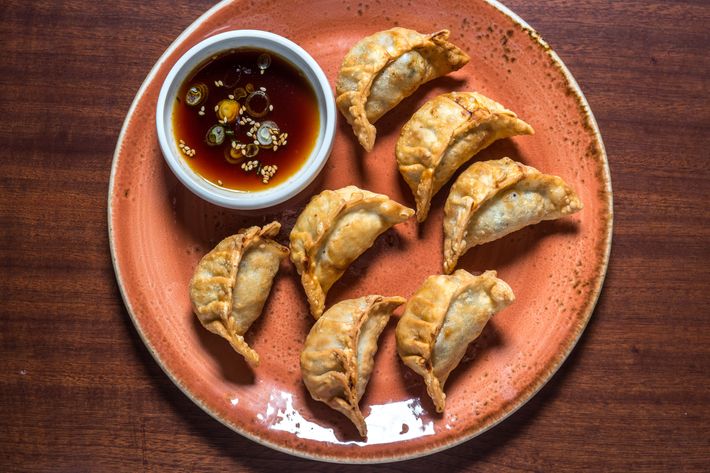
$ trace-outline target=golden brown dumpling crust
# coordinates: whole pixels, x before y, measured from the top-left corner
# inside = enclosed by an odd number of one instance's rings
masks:
[[[367,431],[365,421],[358,404],[363,395],[373,370],[374,358],[378,348],[377,342],[393,311],[407,300],[401,297],[383,297],[376,294],[360,298],[341,301],[330,308],[317,320],[307,337],[300,358],[301,370],[304,383],[313,399],[320,401],[348,417],[357,428],[362,437],[366,437]]]
[[[344,58],[336,83],[336,105],[351,126],[360,143],[367,151],[371,151],[375,143],[376,130],[373,124],[383,115],[412,93],[423,83],[463,67],[469,60],[469,56],[447,40],[449,36],[449,30],[442,30],[432,34],[422,34],[412,30],[398,27],[376,33],[359,41]]]
[[[395,152],[400,172],[414,194],[417,207],[417,221],[423,222],[428,214],[432,198],[460,167],[477,153],[497,140],[518,135],[529,135],[534,133],[533,128],[502,105],[481,94],[474,92],[452,92],[437,97],[424,104],[403,127],[396,146]]]
[[[541,173],[536,169],[514,161],[507,157],[499,160],[474,163],[458,177],[452,188],[445,204],[444,231],[444,272],[452,272],[461,256],[471,247],[495,240],[529,225],[536,224],[544,220],[553,220],[582,210],[583,205],[576,193],[559,177]]]
[[[477,338],[491,317],[514,301],[513,291],[505,282],[497,278],[495,271],[487,271],[479,276],[474,276],[462,269],[449,276],[441,275],[430,276],[408,301],[396,328],[397,349],[400,357],[405,364],[424,378],[428,393],[434,402],[437,412],[443,412],[445,405],[444,385],[451,371],[457,366],[464,355],[469,344]]]
[[[349,265],[370,247],[378,236],[394,225],[404,221],[413,215],[414,211],[392,200],[387,196],[360,189],[354,185],[336,190],[326,190],[313,197],[299,216],[290,236],[291,259],[301,277],[302,284],[309,302],[311,314],[317,319],[323,312],[327,293],[331,287],[343,274]]]
[[[259,356],[246,342],[243,337],[246,331],[261,313],[282,260],[288,256],[288,249],[272,240],[280,231],[280,224],[275,221],[263,227],[252,227],[240,230],[237,234],[227,237],[201,259],[189,284],[189,292],[193,310],[204,327],[228,340],[234,350],[241,354],[251,366],[256,367],[259,363]]]

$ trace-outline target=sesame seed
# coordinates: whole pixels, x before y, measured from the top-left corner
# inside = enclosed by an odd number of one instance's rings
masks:
[[[218,178],[217,183],[218,185],[222,186],[223,184],[223,182],[219,179]]]
[[[205,112],[203,110],[199,110],[201,111],[198,111],[198,115],[203,116],[205,115]]]
[[[228,94],[228,98],[232,100],[234,100],[234,95],[230,94],[229,96]]]
[[[218,81],[214,81],[215,86],[218,87],[220,86]]]
[[[214,108],[214,110],[216,113],[219,109],[220,108],[216,105]]]
[[[269,107],[269,111],[273,111],[274,108],[273,105],[270,104]]]
[[[266,88],[262,86],[263,87],[258,88],[262,91],[266,91]]]

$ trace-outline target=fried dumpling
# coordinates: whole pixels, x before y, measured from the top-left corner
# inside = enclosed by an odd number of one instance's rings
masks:
[[[396,328],[397,349],[400,357],[405,364],[424,378],[428,393],[434,402],[437,412],[443,412],[445,405],[444,385],[449,375],[462,359],[469,344],[479,336],[489,319],[514,301],[514,295],[510,287],[503,281],[497,278],[495,271],[487,271],[479,276],[474,276],[464,270],[458,270],[452,275],[431,275],[408,301]]]
[[[533,128],[502,105],[476,92],[452,92],[437,97],[424,104],[403,127],[397,143],[395,152],[400,172],[414,194],[417,208],[417,221],[423,222],[428,214],[432,198],[451,177],[458,168],[480,151],[499,139],[520,135],[534,134]]]
[[[193,309],[203,326],[212,332],[225,338],[238,353],[242,355],[251,366],[256,367],[259,363],[259,356],[246,342],[243,337],[247,330],[260,315],[271,289],[272,283],[281,262],[288,254],[288,249],[273,240],[280,230],[280,224],[275,221],[263,227],[256,226],[240,230],[237,234],[227,237],[201,259],[189,284],[189,292]]]
[[[305,385],[312,397],[347,416],[357,428],[362,437],[366,437],[367,431],[365,421],[358,405],[363,395],[373,370],[374,358],[378,348],[377,342],[393,311],[407,300],[401,297],[383,297],[376,294],[356,299],[344,300],[332,306],[317,320],[307,337],[300,358],[302,377]]]
[[[290,235],[291,258],[301,276],[302,284],[309,302],[311,314],[317,319],[323,312],[327,293],[331,287],[343,274],[349,265],[374,244],[375,239],[392,226],[406,220],[413,215],[414,211],[390,199],[386,195],[378,194],[352,186],[335,190],[326,190],[313,197],[299,216]]]
[[[412,30],[398,27],[376,33],[359,41],[344,58],[336,83],[336,104],[352,128],[361,145],[368,151],[372,150],[376,135],[376,129],[373,125],[378,119],[415,91],[421,84],[459,69],[469,61],[468,55],[447,40],[449,36],[449,30],[442,30],[432,34],[422,34]]]
[[[452,272],[461,256],[471,247],[495,240],[529,225],[536,224],[544,220],[553,220],[582,210],[583,205],[576,193],[559,177],[540,173],[537,169],[514,161],[509,158],[474,163],[460,175],[452,187],[445,204],[444,229],[444,272]]]

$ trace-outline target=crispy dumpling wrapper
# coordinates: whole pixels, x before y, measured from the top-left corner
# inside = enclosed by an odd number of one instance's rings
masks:
[[[193,310],[204,327],[226,339],[237,352],[254,368],[259,365],[259,356],[246,342],[243,336],[251,325],[260,315],[270,292],[273,280],[279,268],[281,261],[288,256],[288,249],[273,240],[280,230],[280,224],[276,221],[261,227],[256,226],[240,230],[237,234],[227,237],[201,259],[189,284],[189,292]]]
[[[406,220],[413,215],[414,211],[392,200],[387,196],[360,189],[354,185],[336,190],[326,190],[313,197],[299,216],[290,235],[291,259],[301,277],[302,284],[309,302],[311,314],[317,319],[323,312],[327,293],[334,283],[342,276],[349,265],[374,244],[375,239],[392,226]]]
[[[377,133],[373,123],[415,91],[421,84],[459,69],[469,61],[469,56],[447,40],[449,36],[449,30],[442,30],[432,34],[422,34],[412,30],[398,27],[376,33],[359,41],[344,58],[336,83],[336,105],[353,129],[354,133],[365,150],[372,151]]]
[[[474,163],[458,177],[452,188],[445,204],[444,229],[444,272],[452,273],[460,257],[471,247],[495,240],[529,225],[536,224],[544,220],[552,220],[577,212],[584,207],[576,192],[559,177],[541,173],[536,169],[514,161],[507,157],[497,160]]]
[[[392,313],[397,307],[407,301],[401,297],[387,297],[376,295],[371,295],[356,299],[344,300],[332,306],[317,320],[307,337],[300,358],[301,371],[304,383],[313,399],[320,401],[349,418],[357,428],[362,437],[367,437],[367,427],[363,416],[359,408],[359,402],[363,395],[373,370],[374,358],[378,348],[377,342]]]
[[[529,135],[534,133],[532,127],[502,105],[481,94],[474,92],[452,92],[434,98],[423,105],[404,126],[397,142],[395,152],[400,172],[414,194],[417,208],[417,221],[423,222],[428,214],[432,198],[451,177],[457,169],[479,152],[497,140],[518,135]]]
[[[448,376],[460,362],[469,344],[479,337],[483,329],[492,316],[512,303],[515,299],[512,290],[503,280],[496,278],[496,271],[487,271],[479,276],[474,276],[464,270],[458,270],[452,275],[431,275],[408,301],[396,328],[396,336],[398,353],[404,364],[424,378],[428,394],[432,399],[438,412],[443,412],[446,396],[443,389]]]

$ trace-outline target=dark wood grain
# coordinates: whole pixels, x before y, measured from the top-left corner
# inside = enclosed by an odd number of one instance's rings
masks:
[[[0,11],[0,268],[0,471],[295,471],[344,472],[364,469],[316,463],[287,456],[248,441],[214,421],[191,402],[163,374],[141,342],[121,302],[109,256],[106,213],[108,181],[112,155],[121,124],[140,83],[167,45],[211,3],[204,1],[90,1],[63,2],[4,1]],[[611,167],[615,202],[614,242],[607,280],[592,321],[577,348],[552,381],[514,416],[475,440],[427,458],[370,468],[379,471],[429,472],[435,469],[451,471],[668,470],[702,471],[710,466],[710,228],[708,159],[710,151],[710,4],[706,1],[510,1],[506,4],[534,26],[562,57],[583,88],[602,129]]]

